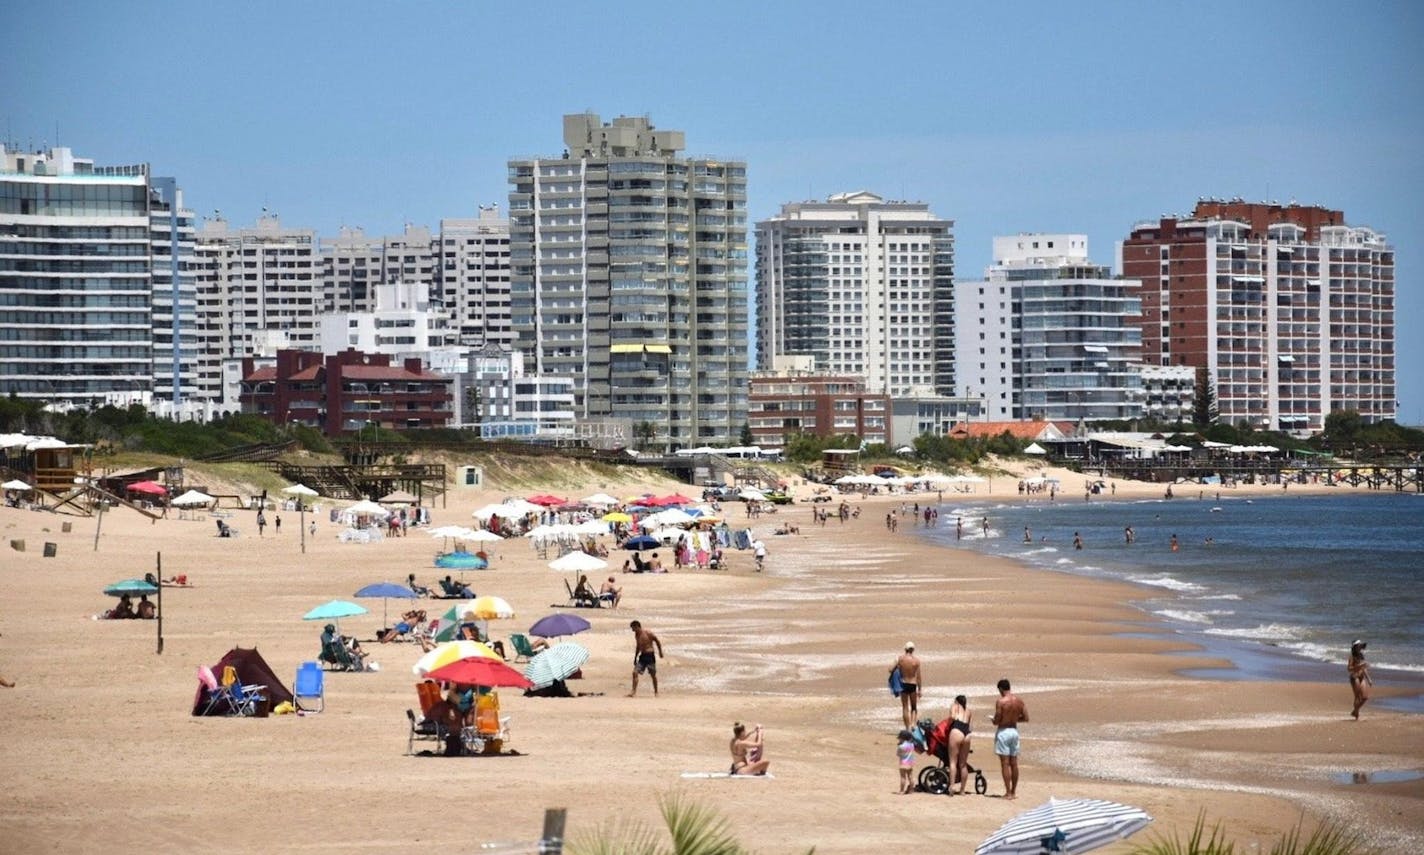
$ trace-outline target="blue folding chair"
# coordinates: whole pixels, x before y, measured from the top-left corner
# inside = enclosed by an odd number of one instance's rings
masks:
[[[264,699],[265,686],[260,685],[244,686],[239,679],[233,666],[229,665],[224,666],[223,685],[228,691],[231,712],[235,715],[242,716],[255,716],[257,712],[256,707],[257,701]]]
[[[324,710],[324,671],[318,662],[308,661],[302,663],[296,671],[294,686],[294,697],[299,708],[313,712],[320,712]],[[316,698],[316,705],[314,709],[304,704],[304,699]]]

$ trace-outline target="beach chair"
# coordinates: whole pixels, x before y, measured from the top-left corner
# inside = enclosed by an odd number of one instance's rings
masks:
[[[592,597],[582,596],[577,595],[574,589],[569,583],[566,578],[563,582],[568,595],[568,603],[572,606],[578,608],[600,608],[602,604],[596,596]]]
[[[510,639],[515,651],[514,661],[517,662],[522,660],[527,661],[531,658],[536,655],[527,636],[519,633],[511,633]]]
[[[308,661],[302,663],[297,670],[294,682],[294,698],[298,707],[309,712],[320,712],[324,710],[324,672],[318,662]],[[315,706],[310,706],[304,703],[304,699],[315,699]]]
[[[351,670],[361,670],[358,662],[345,648],[339,641],[324,643],[318,659],[326,665],[331,666],[330,670],[346,671]]]
[[[441,693],[439,684],[431,680],[425,680],[416,684],[417,696],[423,716],[428,717],[430,711],[435,704],[441,700]]]
[[[205,716],[210,714],[215,710],[229,711],[232,707],[230,690],[219,683],[211,668],[206,665],[200,665],[197,670],[198,679],[204,690],[206,699],[202,713]]]
[[[233,714],[241,716],[257,716],[257,702],[265,699],[263,693],[267,687],[260,685],[244,686],[238,677],[234,666],[228,665],[224,667],[222,684],[228,693]]]
[[[413,745],[416,740],[432,740],[443,743],[446,737],[445,729],[441,724],[424,718],[418,719],[413,710],[408,708],[407,713],[409,728],[407,755],[414,754]]]

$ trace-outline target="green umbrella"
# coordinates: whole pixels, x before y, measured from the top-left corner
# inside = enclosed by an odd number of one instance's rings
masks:
[[[154,595],[158,593],[158,587],[142,579],[127,579],[113,584],[105,588],[103,594],[119,597],[126,596]]]
[[[335,620],[339,629],[339,618],[365,614],[367,609],[357,604],[340,600],[334,600],[315,608],[305,614],[302,620]]]

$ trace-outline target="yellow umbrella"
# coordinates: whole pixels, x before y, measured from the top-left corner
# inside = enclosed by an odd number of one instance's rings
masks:
[[[421,677],[427,673],[445,665],[470,657],[483,657],[503,661],[497,653],[481,642],[466,640],[460,640],[441,644],[423,655],[412,668],[413,673]]]
[[[515,614],[514,610],[508,602],[498,596],[480,596],[472,601],[460,611],[465,619],[488,620],[514,618]]]
[[[631,523],[632,519],[631,515],[620,511],[615,511],[604,515],[601,519],[607,522],[616,523]]]

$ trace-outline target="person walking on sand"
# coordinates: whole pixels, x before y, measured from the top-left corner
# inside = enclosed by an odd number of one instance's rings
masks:
[[[640,621],[634,620],[629,623],[635,638],[634,668],[632,678],[632,689],[627,697],[636,697],[639,675],[645,672],[649,674],[655,697],[658,693],[657,658],[664,658],[663,650],[659,639],[653,632],[643,629]],[[653,654],[656,647],[656,656]]]
[[[906,729],[912,727],[917,717],[918,709],[918,701],[922,687],[921,662],[915,655],[915,643],[906,642],[903,652],[889,671],[899,670],[902,688],[900,696],[903,724]]]
[[[280,514],[274,514],[274,535],[280,535],[281,531],[282,522]]]
[[[992,722],[997,728],[995,739],[995,753],[999,757],[1005,789],[1004,799],[1015,800],[1019,776],[1019,765],[1020,741],[1017,724],[1029,721],[1024,702],[1012,693],[1009,679],[1000,679],[997,684],[1000,696],[996,702]]]
[[[256,522],[259,532],[259,538],[263,535],[267,523],[265,515],[263,511],[259,510],[256,518]]]
[[[1363,640],[1355,640],[1351,647],[1347,668],[1354,699],[1351,715],[1353,719],[1358,720],[1360,711],[1364,704],[1369,700],[1372,683],[1364,653],[1368,643]]]

